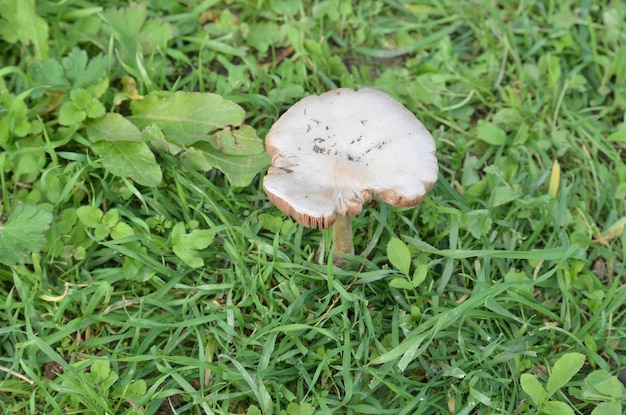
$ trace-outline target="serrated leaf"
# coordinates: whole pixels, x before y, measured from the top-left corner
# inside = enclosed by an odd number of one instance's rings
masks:
[[[547,399],[547,394],[545,390],[536,377],[530,374],[525,373],[521,375],[521,381],[520,379],[521,386],[524,391],[531,399],[536,406],[541,406]]]
[[[11,213],[6,223],[0,225],[0,262],[9,265],[15,265],[24,261],[26,255],[40,250],[45,241],[45,232],[49,227],[53,217],[50,212],[44,211],[33,205],[18,205]]]
[[[131,3],[127,8],[109,9],[103,13],[104,20],[109,24],[102,27],[117,40],[119,57],[128,64],[133,65],[135,60],[138,55],[149,55],[165,49],[169,41],[173,37],[174,33],[172,26],[157,17],[152,16],[147,20],[148,14],[146,5],[142,3]]]
[[[399,239],[400,238],[392,237],[387,246],[387,253],[390,263],[396,268],[405,275],[409,275],[410,268],[411,256],[410,252],[406,244]]]
[[[103,13],[105,21],[116,30],[125,35],[134,35],[138,34],[147,17],[147,9],[145,4],[137,3],[133,3],[125,8],[113,9],[108,9]]]
[[[55,59],[50,59],[46,61],[35,61],[30,64],[30,76],[41,85],[56,87],[69,87],[70,85],[68,81],[65,77],[63,68],[59,62]]]
[[[569,382],[574,375],[582,368],[585,360],[585,355],[581,353],[566,353],[556,361],[554,365],[546,386],[546,390],[549,396],[551,396],[559,389]]]
[[[64,67],[66,76],[74,87],[80,87],[95,84],[102,79],[106,75],[107,59],[101,54],[94,57],[90,60],[86,52],[75,46],[67,56],[62,59],[62,66]]]
[[[95,206],[82,206],[76,209],[76,214],[81,223],[90,228],[95,228],[99,224],[100,224],[103,217],[103,211]]]

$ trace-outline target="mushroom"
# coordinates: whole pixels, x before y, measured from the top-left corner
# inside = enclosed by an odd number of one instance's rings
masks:
[[[263,188],[272,203],[280,210],[306,227],[324,229],[333,225],[333,247],[335,262],[341,264],[344,254],[354,254],[351,224],[351,217],[361,213],[363,204],[373,199],[395,206],[408,207],[418,205],[439,176],[434,139],[412,112],[388,95],[376,89],[368,88],[357,90],[339,88],[322,94],[305,97],[290,108],[274,123],[266,137],[266,150],[272,158],[271,166],[263,180]]]

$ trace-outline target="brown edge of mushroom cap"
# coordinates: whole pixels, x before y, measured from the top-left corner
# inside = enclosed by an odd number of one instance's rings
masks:
[[[272,193],[263,184],[263,188],[270,201],[283,213],[290,216],[303,226],[316,229],[326,229],[333,225],[336,220],[338,214],[335,210],[332,215],[319,217],[315,217],[300,213],[293,208],[288,202]],[[391,190],[386,190],[373,195],[370,189],[363,193],[370,195],[363,200],[363,203],[367,203],[373,199],[383,202],[395,207],[413,207],[420,204],[430,189],[434,186],[435,182],[430,182],[425,184],[425,193],[413,199],[409,199],[398,196],[396,192]],[[362,210],[355,213],[348,212],[349,216],[357,215]]]
[[[297,212],[288,202],[272,193],[264,185],[263,188],[271,203],[275,205],[283,213],[293,218],[302,225],[309,228],[320,229],[327,229],[335,222],[337,215],[335,211],[331,216],[314,217]]]

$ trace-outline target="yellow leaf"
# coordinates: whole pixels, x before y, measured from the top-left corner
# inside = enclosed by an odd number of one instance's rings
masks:
[[[609,241],[617,237],[622,234],[626,225],[626,217],[623,217],[617,221],[612,225],[602,234],[602,238],[607,241]]]
[[[549,185],[549,189],[548,191],[551,196],[555,198],[557,197],[557,195],[560,183],[560,166],[557,160],[555,160],[552,169],[550,177]]]

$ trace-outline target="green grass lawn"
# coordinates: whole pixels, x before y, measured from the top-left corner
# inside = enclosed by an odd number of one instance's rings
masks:
[[[239,0],[175,1],[0,0],[0,412],[24,414],[568,414],[621,415],[626,407],[626,56],[626,3],[622,1],[346,1]],[[304,228],[270,204],[261,186],[269,161],[262,142],[273,122],[300,98],[339,87],[374,87],[388,93],[416,114],[436,138],[440,170],[437,184],[417,208],[395,208],[372,201],[353,221],[356,256],[342,269],[332,265],[332,232]]]

